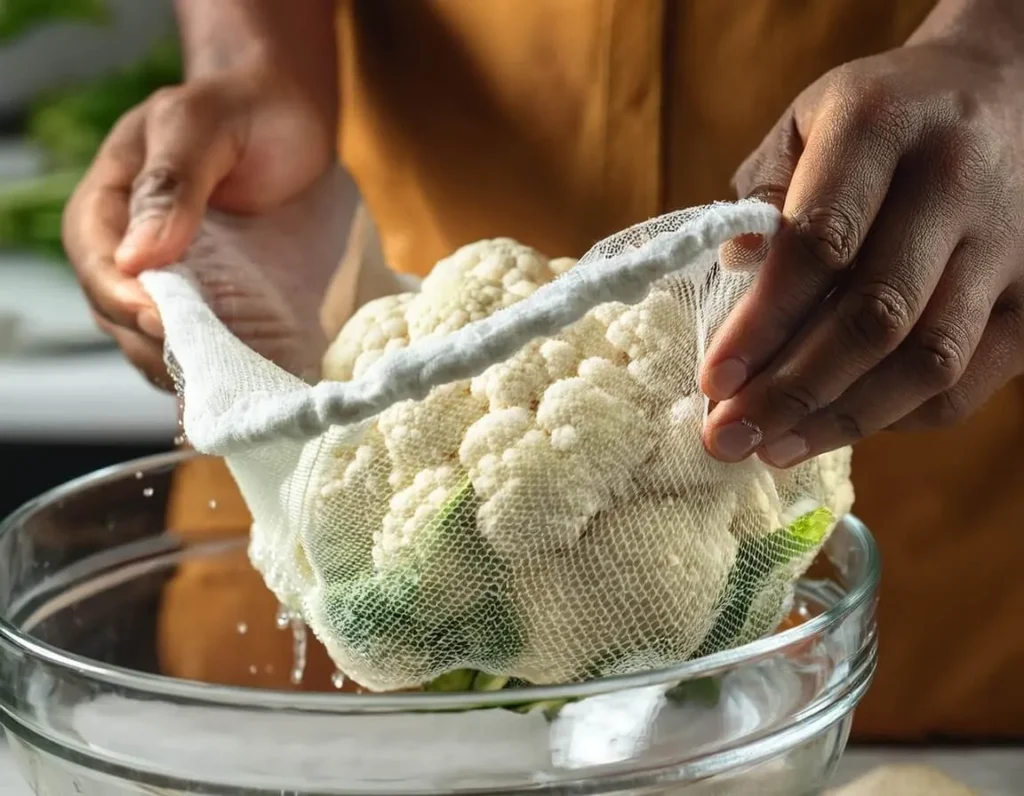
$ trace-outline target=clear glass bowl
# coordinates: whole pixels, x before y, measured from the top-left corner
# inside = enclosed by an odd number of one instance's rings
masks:
[[[330,692],[315,683],[297,686],[262,676],[292,654],[292,634],[280,632],[280,648],[266,645],[272,634],[250,631],[253,622],[273,623],[273,605],[257,592],[246,560],[244,530],[198,534],[168,528],[168,496],[175,471],[191,461],[186,453],[136,461],[77,480],[29,503],[0,526],[0,716],[20,768],[37,794],[437,794],[650,794],[796,796],[819,793],[829,779],[846,742],[853,710],[871,682],[876,660],[875,604],[880,562],[870,534],[855,518],[844,518],[821,557],[799,586],[797,603],[810,617],[796,627],[754,644],[668,670],[560,687],[491,694],[380,695]],[[555,718],[506,710],[505,702],[574,698]],[[210,481],[209,509],[237,497]],[[241,661],[254,680],[244,686],[245,671],[223,671]],[[666,692],[686,682],[681,701]]]

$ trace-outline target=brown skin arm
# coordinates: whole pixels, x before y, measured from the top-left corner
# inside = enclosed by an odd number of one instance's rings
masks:
[[[337,77],[334,20],[335,0],[303,0],[299,3],[283,3],[278,0],[176,0],[175,6],[184,53],[188,80],[214,75],[249,64],[273,64],[275,69],[289,75],[292,82],[306,92],[321,105],[326,116],[333,119],[337,108]]]
[[[307,189],[335,163],[338,102],[333,1],[321,0],[284,3],[279,0],[177,0],[177,9],[187,72],[184,84],[162,90],[122,117],[109,136],[65,209],[63,231],[65,248],[92,307],[97,324],[117,341],[127,358],[154,383],[170,387],[164,367],[160,318],[134,277],[144,269],[164,266],[181,258],[193,240],[207,207],[242,215],[271,212]]]
[[[783,223],[749,291],[717,334],[702,374],[702,389],[716,403],[705,432],[705,447],[723,461],[738,461],[754,453],[783,467],[887,429],[917,429],[950,425],[973,413],[998,389],[1024,372],[1024,5],[1016,0],[943,0],[903,47],[838,67],[802,92],[734,179],[741,196],[761,196],[783,209]]]

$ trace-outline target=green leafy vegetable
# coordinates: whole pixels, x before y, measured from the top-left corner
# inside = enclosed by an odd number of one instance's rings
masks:
[[[468,476],[404,553],[407,559],[398,566],[342,583],[333,590],[331,615],[334,632],[352,649],[368,656],[383,646],[401,656],[404,638],[416,639],[416,646],[436,651],[428,666],[442,671],[462,660],[510,661],[521,650],[522,634],[511,599],[511,571],[477,529],[476,518],[479,502]],[[476,570],[466,575],[468,597],[438,621],[438,596],[430,585],[430,573],[443,571],[459,559],[479,562]],[[456,671],[438,677],[427,690],[450,691],[468,683],[466,674]],[[482,674],[468,690],[498,690],[502,685]],[[467,547],[475,548],[475,555],[466,556]]]
[[[47,23],[57,21],[67,21],[97,24],[106,23],[110,17],[109,7],[103,0],[0,0],[0,44],[5,44]]]
[[[181,82],[182,62],[177,42],[169,40],[159,43],[139,61],[91,81],[50,92],[35,101],[26,126],[28,139],[43,149],[52,172],[7,184],[0,188],[0,247],[29,251],[62,261],[65,257],[61,239],[61,220],[64,208],[78,182],[111,128],[124,113],[145,100],[159,88]],[[106,6],[98,0],[0,0],[0,38],[19,35],[35,25],[54,18],[81,19],[99,23],[107,20]]]
[[[788,526],[758,539],[741,544],[726,587],[727,607],[718,618],[706,641],[693,657],[702,657],[743,642],[746,635],[761,636],[772,628],[754,628],[744,632],[754,600],[761,593],[779,567],[787,566],[818,547],[835,521],[834,515],[826,508],[818,508],[799,517]],[[426,687],[426,691],[439,692],[493,691],[528,686],[519,680],[498,677],[468,670],[457,670],[441,676]],[[713,708],[720,702],[722,688],[721,679],[715,676],[680,682],[666,692],[666,698],[677,704],[689,702]],[[549,720],[553,720],[565,705],[577,700],[563,699],[507,705],[503,709],[523,714],[541,710]],[[588,676],[599,677],[608,666],[622,657],[618,654],[611,654],[588,669]],[[453,517],[452,503],[441,512]],[[454,503],[461,505],[464,496],[455,498]]]
[[[754,601],[771,581],[774,573],[781,567],[786,566],[815,549],[822,541],[836,519],[831,511],[822,507],[801,516],[788,526],[753,540],[747,540],[740,544],[735,562],[728,579],[724,596],[725,607],[693,658],[703,657],[734,646],[738,643],[757,638],[770,631],[770,627],[746,628]]]
[[[707,677],[694,680],[684,681],[669,689],[666,693],[666,697],[673,703],[680,704],[687,702],[693,702],[709,708],[717,706],[721,696],[721,680],[717,677]]]
[[[178,42],[167,40],[158,43],[139,61],[83,84],[70,86],[43,95],[35,102],[28,121],[28,137],[44,149],[53,164],[58,167],[86,165],[91,161],[108,132],[122,115],[145,100],[160,88],[179,83],[182,78],[182,61]]]
[[[62,259],[64,255],[61,239],[61,227],[63,210],[67,200],[84,173],[82,169],[68,169],[10,184],[0,186],[0,248],[30,250],[54,259]]]

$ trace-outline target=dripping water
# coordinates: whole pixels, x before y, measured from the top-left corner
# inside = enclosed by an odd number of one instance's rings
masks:
[[[275,620],[276,627],[280,630],[290,629],[292,637],[292,668],[290,678],[293,685],[300,685],[303,680],[307,662],[308,640],[307,628],[300,614],[281,604],[278,608]]]

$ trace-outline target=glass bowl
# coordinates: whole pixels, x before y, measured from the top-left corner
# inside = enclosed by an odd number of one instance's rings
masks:
[[[358,694],[332,677],[325,654],[294,622],[275,625],[275,606],[247,562],[244,521],[217,524],[220,508],[239,501],[228,479],[199,481],[210,495],[190,516],[169,511],[180,470],[208,460],[177,452],[129,463],[79,479],[32,501],[0,525],[0,716],[19,767],[37,794],[295,794],[649,794],[799,796],[818,793],[827,784],[846,742],[854,708],[870,684],[876,662],[875,604],[880,565],[872,537],[856,518],[843,518],[819,559],[798,587],[797,604],[807,621],[756,643],[666,670],[571,685],[484,694]],[[509,710],[509,702],[574,699],[553,717]]]

